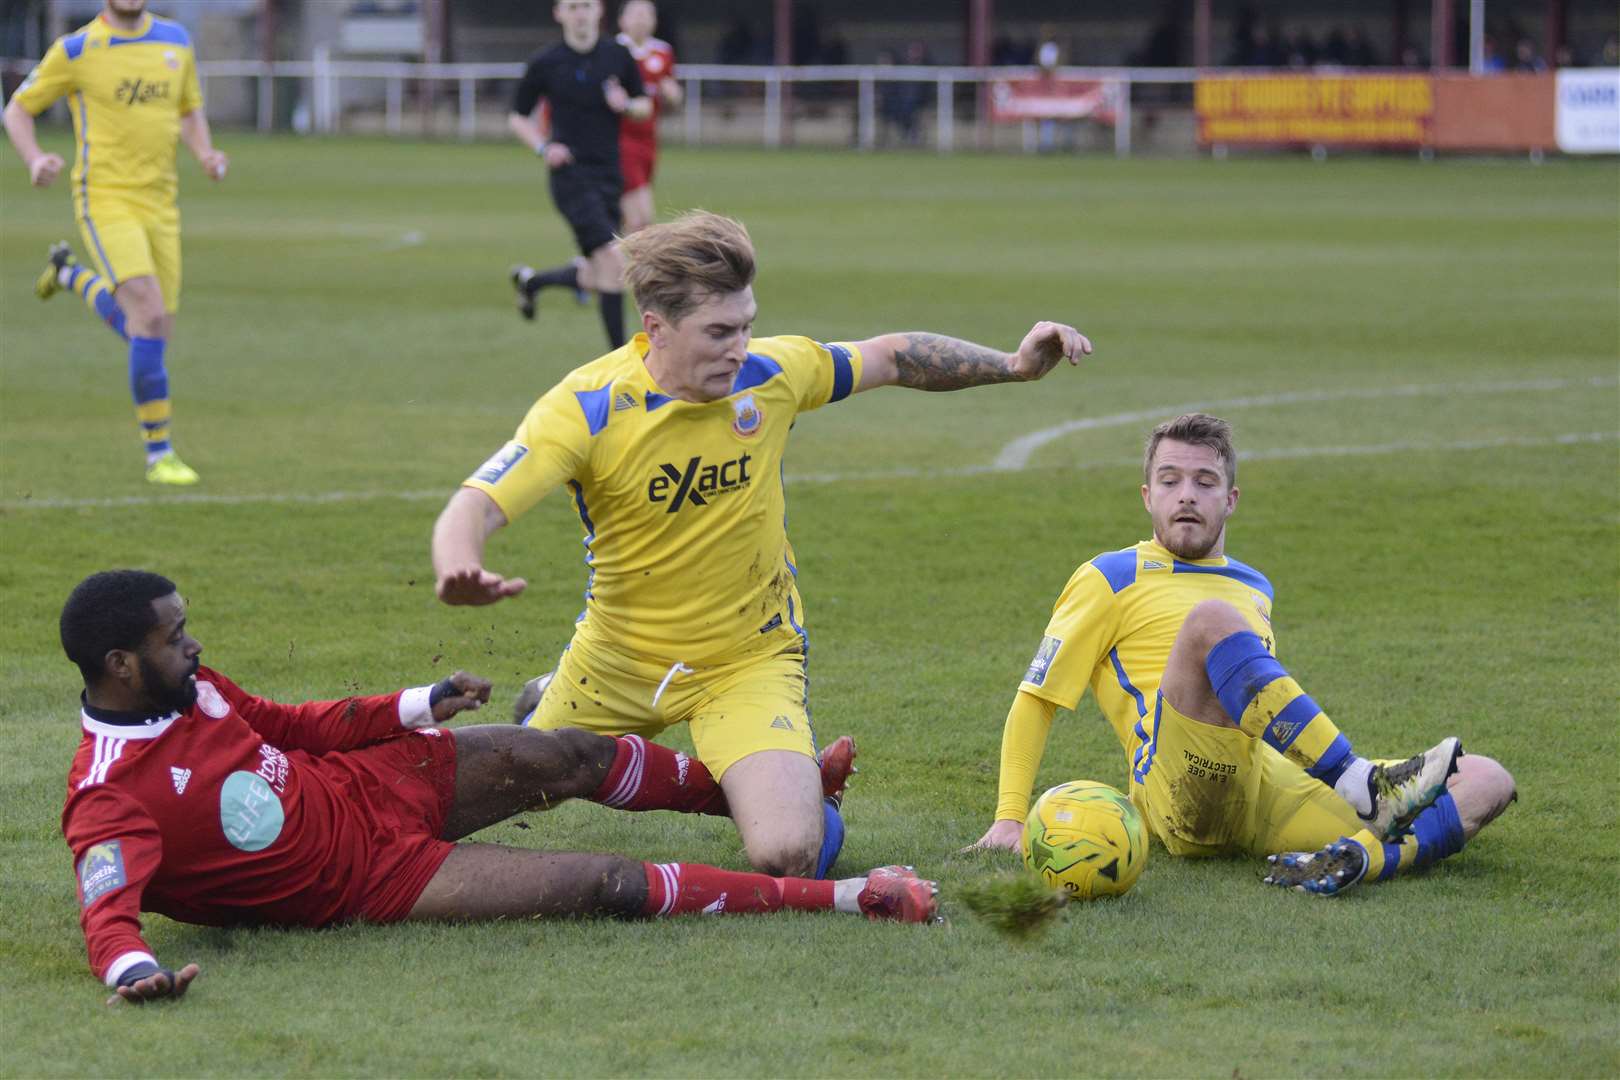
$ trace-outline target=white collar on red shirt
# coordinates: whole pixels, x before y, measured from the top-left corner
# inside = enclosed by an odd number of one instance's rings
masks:
[[[165,714],[146,716],[128,713],[113,713],[88,706],[81,697],[81,723],[85,733],[116,739],[150,740],[160,737],[182,714],[176,711]]]

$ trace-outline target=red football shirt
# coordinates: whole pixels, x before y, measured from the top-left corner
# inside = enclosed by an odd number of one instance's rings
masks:
[[[140,935],[139,913],[145,909],[197,924],[273,923],[316,926],[356,914],[371,848],[370,822],[340,753],[324,760],[319,754],[355,749],[410,729],[432,725],[428,686],[384,695],[288,706],[250,695],[205,666],[197,674],[197,700],[188,711],[133,722],[85,707],[80,715],[84,734],[70,770],[62,827],[76,864],[83,927],[92,970],[111,986],[128,967],[154,958]]]
[[[651,37],[640,46],[634,45],[626,34],[620,33],[615,40],[629,50],[639,67],[645,91],[653,105],[653,112],[647,120],[635,120],[626,115],[621,118],[620,134],[621,140],[635,139],[650,142],[656,142],[657,118],[663,104],[657,85],[664,79],[675,75],[675,57],[671,46],[659,38]]]

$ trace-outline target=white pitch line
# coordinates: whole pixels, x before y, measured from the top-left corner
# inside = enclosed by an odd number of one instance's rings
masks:
[[[449,489],[425,491],[344,491],[317,493],[248,493],[232,495],[190,494],[96,498],[44,498],[0,501],[0,511],[119,508],[158,506],[282,504],[327,504],[390,499],[406,501],[446,501],[453,492]],[[1350,446],[1293,447],[1239,452],[1242,461],[1286,460],[1319,457],[1345,457],[1418,452],[1461,452],[1503,448],[1531,448],[1620,442],[1620,432],[1582,432],[1540,437],[1509,437],[1429,443],[1412,441]],[[896,479],[960,478],[1009,471],[1033,471],[1038,467],[1009,470],[988,464],[937,469],[908,469],[854,473],[790,474],[785,478],[789,484],[823,484]],[[1045,467],[1050,471],[1083,471],[1140,465],[1140,457],[1118,457]]]
[[[1073,433],[1164,419],[1188,412],[1348,400],[1365,400],[1445,395],[1541,392],[1579,388],[1616,386],[1620,381],[1612,377],[1593,377],[1586,379],[1544,379],[1500,382],[1415,385],[1377,388],[1355,388],[1288,392],[1160,407],[1098,417],[1076,419],[1016,438],[1003,447],[991,468],[996,471],[1018,471],[1024,469],[1035,452],[1047,444]]]

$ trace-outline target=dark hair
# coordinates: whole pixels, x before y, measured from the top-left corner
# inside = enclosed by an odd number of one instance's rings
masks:
[[[116,649],[135,650],[158,621],[152,602],[177,591],[176,584],[161,575],[145,571],[125,569],[99,572],[91,575],[78,584],[67,599],[60,616],[59,629],[62,646],[68,658],[78,666],[87,686],[97,683],[103,678],[106,653]]]
[[[1164,439],[1207,447],[1215,451],[1225,467],[1227,487],[1233,487],[1236,482],[1237,456],[1233,443],[1231,426],[1224,420],[1207,414],[1191,413],[1161,424],[1150,433],[1146,444],[1144,460],[1144,483],[1151,483],[1152,463],[1159,444]]]

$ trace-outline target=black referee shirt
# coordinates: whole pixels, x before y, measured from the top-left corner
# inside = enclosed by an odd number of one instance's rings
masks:
[[[631,99],[645,94],[638,66],[625,46],[601,37],[589,52],[576,52],[563,41],[535,55],[530,60],[514,97],[513,112],[528,117],[542,97],[550,102],[551,139],[568,146],[578,164],[619,167],[618,138],[621,117],[607,106],[602,83],[615,76]]]

